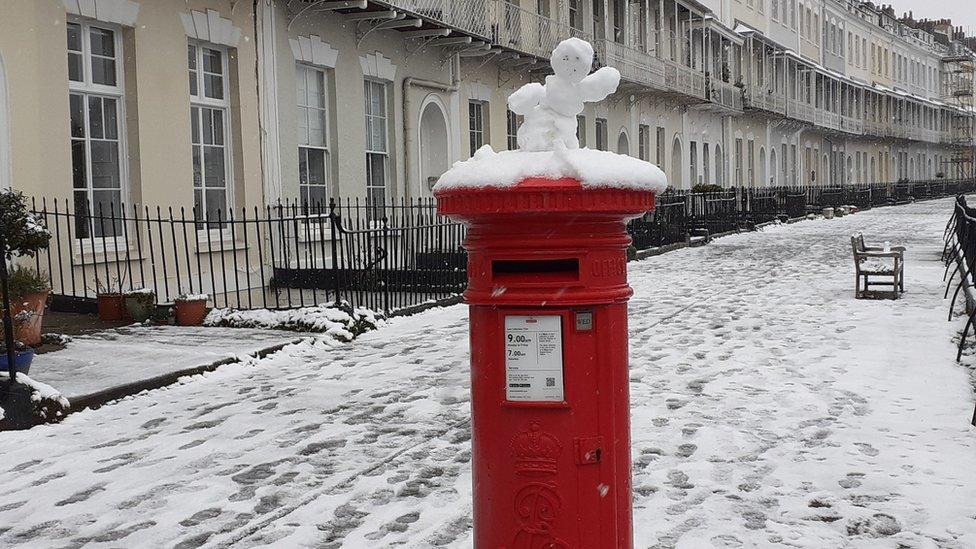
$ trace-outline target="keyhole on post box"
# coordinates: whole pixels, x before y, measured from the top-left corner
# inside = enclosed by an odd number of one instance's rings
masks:
[[[600,462],[601,456],[601,449],[597,448],[588,453],[589,461],[596,462],[596,463]]]

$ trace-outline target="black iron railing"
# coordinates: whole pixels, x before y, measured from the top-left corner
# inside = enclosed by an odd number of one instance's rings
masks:
[[[360,200],[337,200],[312,208],[292,204],[238,209],[225,216],[218,212],[216,218],[200,219],[187,209],[105,205],[93,212],[87,207],[76,209],[66,200],[36,200],[33,208],[52,233],[50,249],[37,255],[37,268],[48,275],[58,308],[93,310],[97,294],[147,288],[154,290],[158,305],[169,305],[181,294],[208,294],[213,307],[286,309],[325,303],[340,303],[389,313],[457,296],[466,286],[466,255],[462,247],[465,226],[437,215],[433,199],[420,199],[384,205]],[[627,224],[637,251],[683,242],[693,233],[705,231],[712,235],[749,228],[779,219],[798,218],[826,207],[849,205],[867,208],[974,191],[974,181],[940,181],[819,187],[734,188],[713,194],[671,190],[659,194],[655,210]]]

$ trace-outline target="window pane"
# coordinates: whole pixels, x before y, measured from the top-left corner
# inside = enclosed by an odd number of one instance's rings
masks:
[[[204,191],[206,199],[206,212],[209,220],[226,219],[226,191],[222,189],[213,189],[209,188]]]
[[[202,186],[202,158],[201,147],[195,144],[192,148],[193,178],[193,183],[194,187],[198,187]]]
[[[87,191],[74,191],[74,204],[75,222],[74,224],[75,238],[88,238],[90,235],[90,213],[89,200]]]
[[[201,219],[203,210],[203,191],[200,189],[194,189],[194,219]]]
[[[88,96],[89,112],[89,131],[90,137],[98,139],[104,138],[104,130],[102,112],[102,102],[100,97]]]
[[[298,105],[307,105],[306,94],[306,72],[308,69],[299,65],[296,68],[296,75],[295,79],[296,85],[296,101]]]
[[[371,117],[368,121],[367,127],[369,132],[368,141],[369,139],[369,150],[380,152],[386,152],[386,138],[385,134],[386,130],[385,124],[385,120],[379,118]]]
[[[115,58],[114,31],[95,27],[91,27],[90,32],[90,38],[91,54],[106,57]]]
[[[326,205],[328,200],[327,195],[327,188],[324,186],[311,186],[306,188],[305,192],[303,192],[303,205],[309,206],[313,206],[317,208],[322,208]]]
[[[73,187],[76,189],[83,189],[87,188],[86,160],[86,148],[84,140],[72,140],[71,144],[72,164],[72,173]]]
[[[309,109],[308,132],[308,144],[324,147],[326,145],[325,138],[325,129],[324,112],[317,109]]]
[[[300,145],[304,145],[309,144],[308,119],[308,107],[298,107],[298,122],[297,126],[298,132],[298,140]]]
[[[97,190],[93,192],[92,211],[95,217],[92,222],[95,237],[99,237],[103,236],[110,237],[116,235],[121,234],[121,222],[119,218],[122,212],[120,191],[116,190]]]
[[[84,97],[78,94],[70,94],[69,99],[70,120],[71,132],[71,137],[85,137],[84,108]]]
[[[224,95],[223,90],[223,79],[221,76],[204,73],[204,93],[205,97],[215,99],[223,99]]]
[[[68,66],[69,80],[79,82],[83,81],[84,78],[83,73],[83,59],[81,53],[74,53],[68,52]]]
[[[119,171],[119,160],[118,147],[116,142],[106,141],[99,141],[93,140],[91,143],[91,154],[92,188],[112,188],[116,189],[120,188]]]
[[[385,116],[386,109],[385,100],[385,86],[382,84],[374,82],[369,82],[373,90],[370,96],[370,113],[379,116]]]
[[[67,48],[69,51],[82,52],[81,31],[81,26],[76,23],[69,23],[66,25],[67,31]]]
[[[215,112],[211,109],[201,108],[202,118],[201,122],[202,126],[202,143],[207,144],[214,144],[213,135],[213,114]]]
[[[97,84],[112,86],[116,86],[116,75],[115,60],[111,59],[93,56],[91,59],[92,67],[92,81]]]
[[[223,110],[211,110],[213,127],[212,132],[213,143],[217,145],[224,145],[224,135]]]
[[[200,144],[200,108],[196,107],[191,107],[191,143],[196,144]]]
[[[221,147],[203,146],[204,158],[205,182],[208,188],[217,187],[224,187],[225,183],[224,149]]]
[[[377,154],[367,154],[367,187],[385,187],[386,178],[385,177],[385,165],[386,159],[385,155]]]
[[[316,70],[308,70],[308,105],[320,108],[324,108],[325,104],[324,93],[323,75],[322,71]]]
[[[208,48],[203,48],[203,70],[210,73],[223,74],[222,63],[222,53],[221,51]]]
[[[307,183],[313,185],[326,185],[326,171],[325,166],[326,152],[321,149],[305,149],[307,158]]]
[[[190,94],[194,96],[198,94],[197,81],[198,78],[196,68],[197,68],[196,57],[196,47],[192,45],[188,45],[188,58],[189,80],[189,84]]]
[[[116,99],[110,98],[103,98],[102,102],[104,121],[104,131],[106,139],[118,139],[117,105]]]

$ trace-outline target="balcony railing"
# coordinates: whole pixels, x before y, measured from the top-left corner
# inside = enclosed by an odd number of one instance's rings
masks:
[[[668,89],[674,90],[699,99],[704,100],[705,96],[704,86],[705,82],[704,74],[684,65],[676,63],[672,61],[664,60],[664,65],[665,83]]]
[[[464,2],[456,2],[449,0],[381,0],[382,3],[394,8],[400,9],[442,24],[483,38],[487,40],[492,37],[492,27],[495,20],[492,16],[495,12],[494,5],[497,0],[468,0]]]
[[[812,105],[795,99],[788,99],[788,115],[793,118],[813,124],[817,123],[816,111]]]
[[[781,94],[770,92],[763,88],[754,86],[749,89],[746,104],[743,106],[748,109],[758,109],[782,115],[785,114],[785,108],[786,104],[785,97]]]
[[[529,10],[523,9],[502,0],[488,0],[490,12],[489,16],[492,23],[492,41],[498,45],[545,59],[549,58],[553,50],[560,41],[570,37],[577,37],[592,42],[592,38],[589,34]]]
[[[733,85],[717,79],[710,79],[709,84],[711,87],[711,92],[709,96],[710,101],[731,110],[741,111],[743,107],[741,89]]]
[[[606,65],[615,67],[619,70],[623,79],[638,84],[657,89],[665,89],[665,67],[664,62],[651,54],[610,40],[604,39],[597,42],[597,49],[598,55]]]
[[[864,124],[861,118],[852,116],[840,116],[840,129],[845,132],[855,134],[863,134]]]
[[[549,57],[552,51],[559,42],[572,36],[591,41],[590,35],[550,18],[501,0],[468,0],[461,2],[450,0],[381,0],[382,3],[394,8],[406,11],[435,22],[482,38],[495,44],[544,59]]]

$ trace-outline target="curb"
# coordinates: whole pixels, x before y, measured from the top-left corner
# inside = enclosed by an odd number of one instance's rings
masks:
[[[224,365],[242,362],[242,356],[225,358],[206,364],[192,367],[133,382],[111,387],[91,393],[69,398],[70,407],[66,415],[86,409],[96,409],[107,403],[148,390],[158,389],[176,383],[180,378],[212,371]],[[305,338],[298,338],[293,340],[278,344],[243,355],[252,358],[261,359],[280,350],[289,345],[299,342]]]

